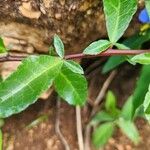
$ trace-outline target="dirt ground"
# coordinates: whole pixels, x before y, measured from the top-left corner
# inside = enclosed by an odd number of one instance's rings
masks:
[[[75,112],[75,108],[71,106],[64,102],[62,102],[59,111],[56,107],[56,93],[53,93],[48,100],[39,100],[22,113],[13,116],[5,120],[5,124],[3,128],[3,135],[4,137],[3,142],[3,146],[4,150],[64,150],[64,146],[55,132],[56,112],[60,111],[60,127],[61,131],[69,145],[71,150],[78,150],[76,127]],[[133,67],[127,64],[123,64],[121,68],[118,68],[117,73],[113,81],[109,87],[116,95],[118,99],[118,106],[121,106],[129,95],[131,94],[135,86],[135,82],[139,73],[139,66]],[[138,145],[134,145],[127,137],[122,134],[120,130],[119,130],[114,134],[113,138],[110,139],[108,144],[102,149],[107,150],[149,150],[150,142],[150,128],[149,124],[145,121],[141,119],[137,119],[136,122],[138,128],[141,136],[141,141]],[[108,75],[101,75],[101,66],[99,68],[92,70],[92,74],[88,74],[87,76],[89,83],[89,97],[92,102],[97,95],[101,88],[103,83],[106,79]],[[41,123],[33,127],[34,128],[27,129],[26,126],[43,114],[48,115],[48,120],[44,121]],[[89,112],[91,108],[88,104],[82,111],[83,130],[84,132],[86,122],[89,116]],[[84,63],[83,62],[84,66],[89,66],[89,63]]]

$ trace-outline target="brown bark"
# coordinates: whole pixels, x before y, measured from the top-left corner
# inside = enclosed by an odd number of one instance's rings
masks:
[[[37,51],[47,51],[48,47],[51,43],[53,35],[56,33],[60,35],[64,42],[68,53],[75,53],[81,51],[85,47],[91,42],[99,38],[103,38],[107,37],[105,25],[104,16],[102,8],[102,0],[21,0],[0,0],[0,35],[3,37],[6,44],[9,48],[16,50],[21,50],[30,52]],[[137,31],[139,27],[139,23],[137,21],[137,17],[135,17],[133,22],[128,29],[125,35],[126,37],[132,34]]]

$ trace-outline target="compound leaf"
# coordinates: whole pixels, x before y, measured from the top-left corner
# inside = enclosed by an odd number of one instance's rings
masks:
[[[59,95],[70,104],[75,105],[84,105],[87,97],[87,82],[84,76],[73,72],[64,65],[61,70],[61,71],[57,77],[56,77],[54,82],[55,88]]]
[[[4,118],[21,111],[28,107],[31,104],[35,102],[40,95],[41,94],[50,87],[51,84],[54,79],[58,74],[60,71],[63,61],[59,58],[50,56],[43,55],[39,56],[31,56],[24,60],[17,70],[4,81],[0,83],[0,118]]]
[[[106,19],[106,23],[108,34],[110,40],[113,44],[117,42],[123,34],[124,32],[127,28],[131,20],[137,9],[137,0],[103,0],[104,6],[104,10]]]

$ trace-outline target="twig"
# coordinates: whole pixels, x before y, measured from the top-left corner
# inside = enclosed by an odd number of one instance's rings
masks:
[[[82,131],[82,127],[81,114],[81,108],[78,106],[76,106],[76,124],[77,132],[78,142],[79,150],[84,150],[83,136]]]
[[[56,109],[57,113],[56,111],[56,117],[55,130],[56,133],[60,139],[65,148],[65,150],[70,150],[70,149],[69,145],[61,132],[60,127],[60,108],[61,102],[59,96],[57,99],[57,111]]]
[[[76,54],[67,55],[63,58],[67,60],[74,59],[88,58],[99,57],[106,56],[121,55],[135,55],[145,53],[150,53],[150,50],[121,50],[109,49],[97,55],[86,55],[82,53]],[[8,54],[4,56],[0,56],[0,62],[13,61],[22,61],[22,59],[26,58],[28,55],[29,54],[25,55],[20,55],[18,56],[14,55],[10,55]],[[32,55],[31,53],[30,55]],[[35,55],[34,53],[33,55]]]
[[[121,50],[113,49],[109,49],[99,54],[95,55],[88,55],[81,53],[77,54],[67,55],[66,54],[65,59],[72,59],[87,58],[99,57],[104,56],[111,56],[116,55],[114,56],[119,55],[135,55],[143,53],[150,53],[150,50]]]
[[[114,78],[117,72],[116,71],[112,71],[111,73],[104,83],[96,99],[94,103],[95,106],[99,104],[102,100],[105,95],[106,91],[108,88],[110,84]]]
[[[91,126],[89,124],[86,126],[85,133],[85,147],[84,145],[85,150],[91,150],[90,146],[91,148],[90,144],[91,134]]]

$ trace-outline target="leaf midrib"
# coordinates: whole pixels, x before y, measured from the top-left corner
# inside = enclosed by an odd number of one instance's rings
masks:
[[[9,99],[9,98],[13,96],[17,93],[22,90],[27,86],[29,85],[27,84],[29,84],[34,80],[38,78],[43,74],[47,72],[49,72],[47,71],[53,68],[59,64],[62,63],[61,61],[55,64],[56,65],[51,66],[47,69],[42,72],[41,72],[34,78],[33,79],[31,75],[31,78],[28,79],[30,79],[28,82],[28,80],[24,83],[26,84],[20,84],[20,86],[19,86],[12,91],[8,94],[1,97],[0,97],[2,101],[0,102],[2,102]],[[21,86],[22,85],[24,86]]]

